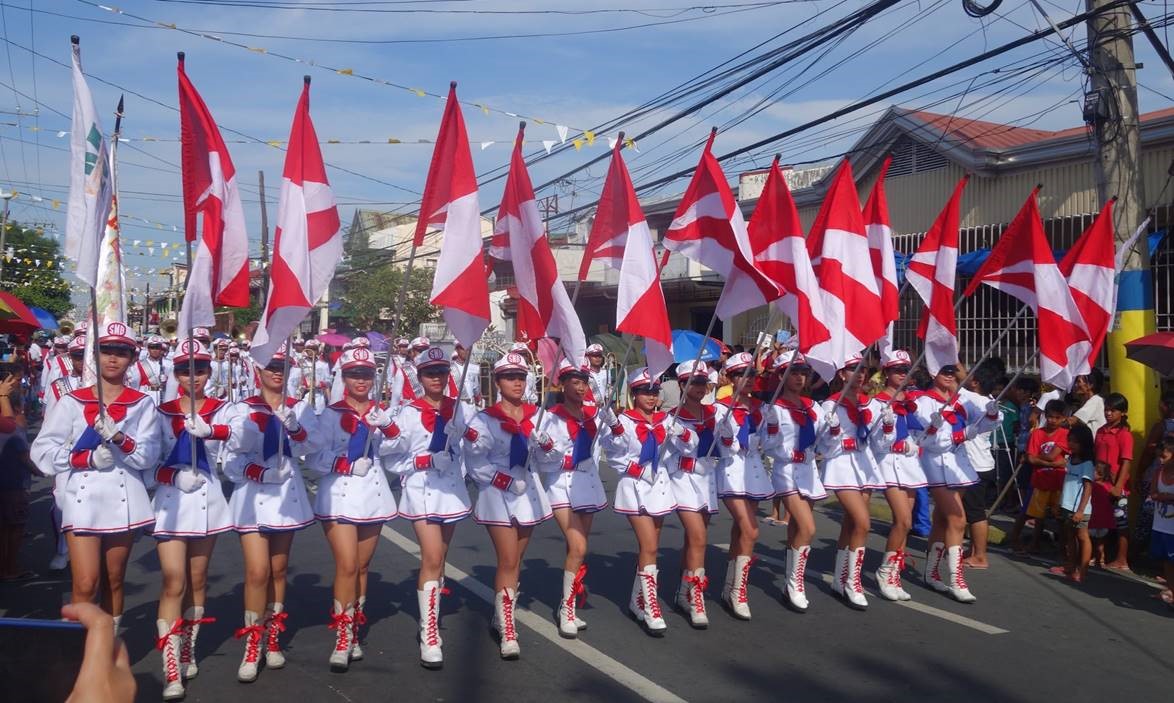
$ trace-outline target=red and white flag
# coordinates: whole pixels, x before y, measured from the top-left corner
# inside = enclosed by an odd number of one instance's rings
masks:
[[[309,112],[309,80],[307,76],[294,116],[284,168],[271,266],[268,300],[251,347],[251,355],[258,366],[264,366],[310,310],[327,291],[343,252],[339,215],[327,177],[317,137]]]
[[[1100,213],[1059,263],[1060,272],[1068,280],[1072,296],[1080,312],[1090,339],[1089,365],[1095,362],[1110,328],[1116,311],[1115,254],[1115,234],[1112,215],[1115,198],[1106,202]]]
[[[503,235],[510,251],[518,294],[517,333],[520,338],[538,339],[545,336],[557,339],[564,354],[576,364],[580,363],[585,353],[586,341],[580,322],[559,275],[555,259],[549,244],[522,153],[523,126],[518,133],[511,159],[509,172],[495,226],[495,235]]]
[[[830,340],[832,324],[825,318],[819,285],[811,265],[798,212],[776,157],[771,167],[765,184],[747,228],[756,266],[776,284],[782,295],[775,303],[794,325],[798,338],[798,347],[821,377],[830,380],[837,370],[838,359],[826,359],[811,353],[814,347]]]
[[[822,292],[824,310],[829,320],[841,320],[843,325],[833,325],[830,340],[815,350],[823,358],[834,359],[838,365],[862,351],[885,334],[887,324],[883,316],[875,313],[881,308],[881,294],[872,264],[871,254],[849,161],[845,159],[835,174],[807,241],[809,255]]]
[[[746,224],[712,149],[717,130],[710,134],[693,178],[664,237],[664,246],[711,269],[723,277],[725,283],[716,308],[716,315],[724,321],[739,313],[773,302],[780,294],[777,286],[756,267]]]
[[[605,228],[610,242],[622,241],[619,282],[617,294],[616,330],[643,337],[647,367],[652,377],[659,377],[673,362],[671,331],[651,233],[641,209],[621,152],[624,140],[617,140],[592,231],[592,239],[600,227],[601,213],[608,219]]]
[[[936,375],[942,366],[958,364],[959,358],[954,296],[958,255],[960,218],[960,201],[969,177],[963,177],[957,184],[952,196],[925,235],[907,267],[906,277],[925,305],[920,318],[918,336],[924,341],[926,363],[931,374]]]
[[[194,326],[210,326],[215,323],[214,310],[216,306],[247,307],[249,303],[248,241],[243,210],[232,161],[216,124],[203,100],[185,73],[184,60],[181,55],[177,65],[181,138],[181,153],[186,242],[198,242],[178,320],[179,327],[185,334]],[[197,237],[197,218],[202,215],[201,236]]]
[[[430,303],[442,309],[442,315],[455,338],[468,348],[478,341],[490,322],[488,281],[482,251],[480,212],[476,179],[465,125],[453,83],[450,88],[422,198],[421,211],[415,235],[415,245],[420,246],[428,224],[441,225],[443,236],[434,276]]]
[[[885,320],[886,332],[880,342],[882,350],[892,348],[893,324],[899,317],[899,292],[891,228],[884,186],[884,180],[892,159],[890,155],[884,161],[862,213],[874,271],[881,297],[880,313]]]
[[[627,191],[633,191],[629,174],[618,150],[623,144],[623,138],[616,140],[612,158],[585,248],[578,275],[579,282],[586,280],[592,261],[599,260],[603,265],[617,270],[621,269],[624,258],[629,228],[632,224],[632,212],[628,206]],[[639,220],[643,222],[643,216],[637,205],[635,212]]]
[[[1037,315],[1041,379],[1061,389],[1069,389],[1077,376],[1088,373],[1090,344],[1083,319],[1065,279],[1055,261],[1044,232],[1037,202],[1038,186],[1002,235],[966,290],[965,296],[970,296],[982,283],[1013,296],[1032,308]]]

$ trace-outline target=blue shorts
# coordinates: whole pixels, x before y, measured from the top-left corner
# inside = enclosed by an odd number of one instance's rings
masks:
[[[1174,534],[1155,531],[1151,533],[1150,552],[1152,557],[1156,560],[1174,562]]]

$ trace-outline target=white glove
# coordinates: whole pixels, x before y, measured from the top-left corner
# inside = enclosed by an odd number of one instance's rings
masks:
[[[297,433],[300,427],[297,417],[289,408],[281,407],[276,413],[282,424],[287,431],[292,434]]]
[[[996,417],[999,412],[998,401],[992,400],[987,403],[986,408],[986,415],[992,417]]]
[[[669,436],[675,438],[681,438],[688,432],[687,428],[679,423],[675,422],[669,426]]]
[[[367,457],[360,457],[351,464],[351,474],[358,477],[362,477],[366,476],[372,467],[372,460]]]
[[[367,413],[366,420],[372,426],[381,429],[389,427],[392,423],[392,418],[389,413],[378,407],[374,407]]]
[[[917,444],[908,438],[905,440],[904,455],[908,457],[918,457],[919,448]]]
[[[186,419],[184,424],[185,428],[191,436],[202,439],[210,437],[212,433],[212,427],[200,416],[196,415],[194,419],[190,416]]]
[[[281,484],[288,480],[292,475],[292,470],[284,464],[277,468],[269,467],[262,475],[262,483],[267,484]]]
[[[448,432],[448,428],[451,427],[460,434],[463,434],[467,426],[465,415],[463,414],[461,404],[457,404],[454,410],[452,419],[446,423],[446,433]]]
[[[90,465],[95,469],[101,471],[113,467],[115,460],[113,454],[109,448],[104,445],[100,445],[91,451],[90,460]]]
[[[190,467],[186,467],[176,473],[173,480],[173,486],[184,493],[191,493],[201,488],[206,484],[206,477]]]
[[[432,455],[432,466],[436,471],[444,473],[450,471],[453,467],[455,462],[451,454],[447,452],[437,452]]]
[[[96,420],[94,427],[95,431],[101,436],[103,440],[109,442],[120,432],[116,424],[108,414],[104,413]]]
[[[825,415],[825,424],[830,429],[835,429],[840,427],[840,422],[838,418],[838,414],[833,410]]]
[[[509,489],[515,496],[521,496],[525,494],[527,489],[527,484],[524,479],[516,478],[510,482]]]
[[[553,443],[548,434],[536,429],[530,434],[529,439],[530,446],[535,447],[544,452],[547,451],[546,447],[552,447]]]
[[[891,406],[885,406],[881,415],[882,425],[886,427],[891,427],[895,425],[896,421],[896,416]]]
[[[608,405],[599,405],[597,417],[602,424],[602,426],[613,427],[618,423],[618,419],[613,409]]]
[[[935,411],[931,416],[931,424],[935,430],[941,427],[944,423],[944,418],[940,412]]]

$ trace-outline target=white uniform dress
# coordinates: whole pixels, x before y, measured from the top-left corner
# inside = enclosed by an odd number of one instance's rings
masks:
[[[999,424],[1001,413],[990,416],[985,411],[989,399],[964,389],[949,408],[943,408],[946,399],[933,390],[918,395],[915,400],[918,420],[926,429],[919,440],[921,464],[930,487],[944,486],[953,489],[959,489],[977,483],[979,478],[969,459],[965,446],[966,440],[990,431]],[[943,425],[935,430],[932,425],[932,415],[939,411],[943,420]]]
[[[886,403],[892,408],[895,417],[894,430],[891,436],[879,431],[872,434],[872,449],[883,480],[888,488],[911,489],[922,488],[928,485],[925,473],[918,456],[908,456],[905,452],[906,443],[916,443],[916,438],[924,429],[916,413],[916,404],[911,398],[901,401],[893,401],[888,393],[883,392],[876,395],[873,400],[880,403],[882,410]]]
[[[127,378],[127,385],[148,395],[157,406],[165,401],[164,394],[168,380],[172,375],[172,364],[164,358],[155,361],[148,356],[134,363],[128,371]]]
[[[321,359],[316,359],[311,366],[311,361],[307,358],[300,363],[291,367],[287,385],[287,393],[294,397],[301,397],[304,390],[308,399],[310,386],[315,383],[320,395],[325,398],[332,393],[332,379],[329,365]],[[337,378],[339,382],[339,394],[336,398],[331,395],[328,402],[336,402],[342,400],[346,392],[341,386],[341,373],[337,373]]]
[[[393,424],[388,428],[380,449],[389,472],[399,475],[401,490],[399,509],[400,516],[412,521],[423,520],[440,523],[453,523],[467,518],[472,512],[472,504],[465,484],[463,467],[465,463],[464,444],[458,437],[448,442],[445,427],[451,422],[455,412],[460,412],[465,428],[469,426],[477,412],[468,404],[461,403],[458,410],[454,401],[446,398],[438,411],[421,398],[403,407]],[[444,452],[447,443],[452,460],[452,465],[442,471],[432,463],[433,454]]]
[[[543,475],[547,496],[552,508],[569,508],[576,512],[595,513],[607,507],[607,496],[599,476],[599,448],[597,440],[598,422],[594,407],[584,406],[584,420],[580,421],[570,414],[563,405],[559,404],[549,409],[545,415],[540,430],[549,436],[553,444],[550,450],[535,454],[538,469]]]
[[[94,470],[89,463],[91,452],[103,442],[93,427],[98,415],[98,405],[93,386],[70,392],[59,401],[45,420],[30,449],[32,461],[44,474],[68,474],[62,495],[63,530],[86,534],[106,534],[121,533],[151,525],[155,518],[142,473],[153,471],[158,462],[160,448],[157,415],[154,405],[147,396],[127,387],[114,402],[107,404],[106,411],[125,437],[121,446],[109,445],[115,464],[106,470]]]
[[[549,500],[534,471],[534,464],[526,468],[529,453],[528,438],[532,431],[537,408],[528,404],[524,406],[524,416],[521,423],[516,423],[504,413],[499,403],[482,411],[473,418],[463,440],[467,472],[480,488],[475,507],[474,518],[479,524],[498,525],[534,525],[553,517]],[[519,496],[511,491],[510,480],[522,479],[525,483],[525,491]]]
[[[827,425],[825,420],[817,439],[817,446],[822,458],[822,482],[828,490],[884,490],[885,484],[870,449],[869,430],[875,418],[869,407],[870,399],[861,395],[855,403],[846,404],[839,402],[839,394],[835,394],[821,405],[821,415],[826,418],[833,411],[840,423],[837,428]]]
[[[235,531],[242,533],[295,530],[304,528],[314,522],[314,515],[296,459],[316,452],[316,418],[308,403],[287,398],[286,403],[300,422],[299,432],[292,435],[286,431],[267,403],[258,395],[242,401],[239,413],[234,416],[225,450],[224,473],[236,486],[229,501]],[[285,432],[284,453],[281,464],[293,470],[290,478],[279,484],[262,484],[261,479],[266,466],[276,461],[279,432]]]
[[[767,433],[764,450],[773,460],[771,477],[776,497],[798,494],[806,500],[815,501],[826,499],[827,494],[815,460],[817,439],[822,429],[822,419],[810,398],[802,397],[798,406],[781,397],[766,411]]]
[[[318,520],[360,525],[384,523],[398,516],[395,498],[383,469],[383,461],[379,456],[380,446],[386,436],[384,431],[370,426],[345,400],[329,405],[317,419],[315,444],[321,449],[306,459],[306,467],[319,476],[314,511]],[[356,476],[350,471],[353,463],[363,456],[365,451],[373,463],[365,476]]]
[[[766,428],[762,411],[763,403],[755,399],[750,407],[742,405],[734,406],[728,397],[717,404],[717,422],[722,423],[727,413],[733,408],[734,423],[737,428],[736,436],[729,441],[719,438],[717,452],[720,456],[717,473],[717,484],[718,496],[722,498],[731,497],[764,500],[772,497],[775,492],[764,464],[762,443]]]
[[[656,464],[661,445],[667,438],[668,414],[656,411],[650,421],[635,410],[629,410],[619,416],[617,425],[604,431],[602,441],[610,463],[619,474],[613,506],[614,511],[620,514],[662,516],[676,510],[677,505],[668,470]],[[645,469],[652,469],[652,483],[642,479]]]
[[[212,435],[206,439],[197,439],[197,469],[206,479],[205,485],[193,492],[185,493],[169,483],[175,467],[191,465],[191,438],[184,425],[189,415],[181,409],[178,400],[170,401],[159,407],[161,447],[159,469],[150,477],[149,484],[155,485],[153,503],[155,518],[153,534],[156,539],[184,538],[199,538],[232,530],[233,522],[215,467],[225,441],[231,435],[230,423],[236,407],[216,398],[205,398],[198,415],[212,428]]]
[[[720,509],[717,491],[717,467],[719,458],[713,444],[717,440],[713,429],[717,410],[711,405],[702,405],[703,418],[696,418],[683,408],[679,414],[670,414],[670,421],[682,429],[685,433],[669,437],[662,464],[669,474],[671,487],[678,511],[717,513]]]

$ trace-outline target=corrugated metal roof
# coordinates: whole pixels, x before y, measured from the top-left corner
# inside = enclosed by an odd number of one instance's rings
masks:
[[[901,114],[920,121],[925,127],[958,141],[960,146],[995,151],[1044,142],[1053,139],[1063,139],[1084,134],[1087,128],[1082,126],[1056,131],[1040,130],[917,110],[902,110]],[[1174,107],[1140,114],[1141,123],[1174,115]]]

